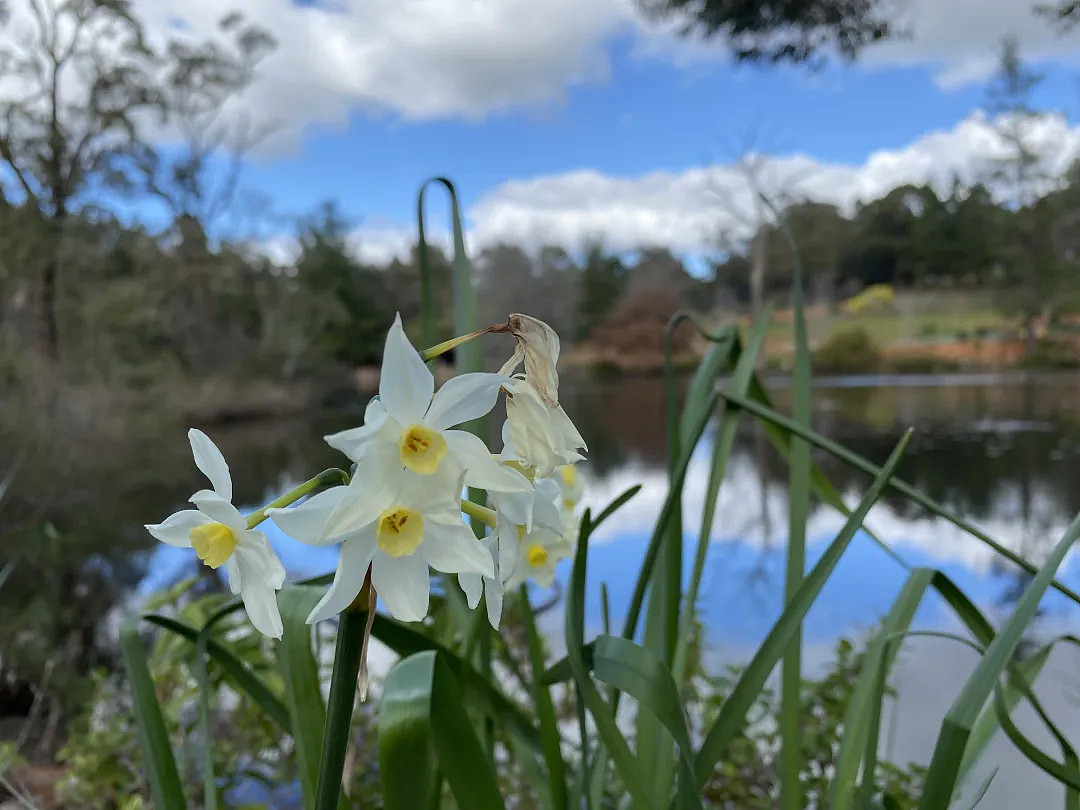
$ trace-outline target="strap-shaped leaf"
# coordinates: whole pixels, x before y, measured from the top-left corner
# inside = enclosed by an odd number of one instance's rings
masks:
[[[262,710],[285,730],[290,731],[290,719],[288,710],[284,703],[275,696],[261,679],[222,645],[213,639],[207,639],[206,649],[211,658],[215,660],[236,687],[259,705]],[[154,614],[145,614],[142,618],[149,622],[185,638],[193,643],[197,642],[199,631],[184,623],[171,618]]]
[[[871,475],[877,474],[879,468],[872,462],[829,439],[803,426],[752,398],[726,391],[722,394],[727,401],[796,436],[800,437],[844,462]],[[992,538],[969,521],[963,518],[901,479],[892,479],[890,486],[924,508],[968,533],[1032,575],[1037,575],[1039,568]],[[1054,578],[1049,585],[1080,605],[1080,594]]]
[[[561,751],[561,741],[556,714],[548,686],[534,676],[530,686],[532,699],[537,717],[544,758],[548,769],[549,790],[553,807],[566,809],[568,800],[566,770]],[[526,587],[522,585],[518,594],[532,673],[538,676],[543,668],[543,649]]]
[[[126,670],[131,683],[138,734],[146,764],[147,778],[155,807],[164,810],[184,810],[186,803],[164,720],[156,697],[154,685],[138,631],[138,617],[134,616],[124,621],[120,631],[120,647]]]
[[[380,702],[378,753],[386,810],[413,810],[430,806],[436,765],[449,785],[460,807],[481,810],[502,810],[503,806],[492,764],[475,733],[456,680],[440,654],[434,651],[424,651],[400,660],[387,676]]]
[[[877,501],[899,462],[911,436],[910,430],[901,439],[848,521],[803,581],[747,667],[738,678],[732,692],[724,703],[698,754],[696,772],[699,785],[704,785],[712,770],[744,723],[746,715],[795,631],[799,628],[814,601],[850,543],[872,505]]]
[[[418,630],[380,614],[376,614],[372,628],[372,636],[377,639],[403,658],[425,650],[439,652],[444,662],[452,671],[468,701],[497,721],[503,723],[539,755],[542,754],[542,744],[534,723],[521,709],[500,692],[468,663],[449,649]]]
[[[284,695],[290,718],[291,733],[295,742],[303,798],[305,807],[313,807],[317,787],[326,711],[321,690],[317,663],[312,650],[312,628],[307,623],[307,617],[326,591],[322,588],[314,586],[289,586],[278,593],[278,602],[283,624],[283,639],[277,644],[279,664],[285,685]]]
[[[685,716],[677,687],[669,671],[652,651],[620,637],[605,635],[595,639],[593,670],[597,678],[632,696],[660,722],[675,741],[679,752],[679,770],[678,807],[683,808],[700,808],[701,804],[694,777],[694,759]]]
[[[924,810],[945,810],[951,800],[968,739],[981,710],[1011,659],[1041,600],[1066,554],[1080,535],[1080,516],[1077,516],[1025,590],[1011,616],[991,643],[968,679],[943,722],[929,767],[920,808]]]
[[[569,583],[565,615],[565,633],[568,661],[578,693],[579,712],[582,706],[592,715],[596,730],[629,795],[634,807],[644,810],[651,807],[650,793],[643,781],[634,756],[627,744],[622,732],[615,723],[612,707],[603,698],[593,682],[581,654],[584,628],[584,603],[588,541],[592,529],[590,513],[587,509],[583,517]]]
[[[878,685],[888,672],[897,653],[899,644],[894,635],[907,631],[916,610],[932,581],[935,571],[921,567],[910,574],[864,656],[862,668],[845,713],[842,736],[831,788],[829,807],[833,810],[849,810],[855,806],[855,786],[874,722],[873,718],[880,717],[881,705],[874,700],[879,693]],[[870,774],[871,783],[874,764],[867,758],[864,767]]]

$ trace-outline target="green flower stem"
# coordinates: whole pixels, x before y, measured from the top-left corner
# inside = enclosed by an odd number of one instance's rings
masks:
[[[356,691],[363,655],[368,613],[370,582],[367,582],[354,604],[340,614],[320,762],[314,810],[336,810],[341,793],[344,765],[351,727]]]
[[[268,510],[274,508],[284,508],[294,503],[301,498],[319,489],[349,483],[349,475],[341,469],[332,468],[323,471],[297,487],[247,516],[247,529],[252,529],[266,519]]]
[[[427,362],[453,349],[462,344],[482,335],[493,332],[507,331],[507,324],[497,324],[490,327],[459,336],[435,345],[423,351],[422,354],[423,359]]]
[[[496,524],[496,511],[464,499],[461,499],[461,511],[470,517],[479,520],[491,528],[495,528]]]

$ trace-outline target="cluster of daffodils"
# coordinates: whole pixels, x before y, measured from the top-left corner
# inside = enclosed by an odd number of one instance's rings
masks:
[[[266,515],[289,536],[311,546],[340,545],[339,563],[332,583],[307,620],[311,623],[333,617],[354,603],[368,581],[391,615],[402,621],[420,621],[428,614],[430,570],[456,575],[471,609],[484,597],[490,625],[499,626],[504,591],[532,579],[545,588],[551,586],[557,561],[571,554],[578,529],[574,511],[582,490],[574,464],[581,459],[586,444],[558,402],[558,335],[544,323],[524,315],[512,315],[506,324],[484,331],[512,333],[516,351],[498,373],[465,373],[448,380],[436,392],[434,377],[396,319],[386,338],[378,396],[368,404],[362,426],[324,437],[355,464],[349,484],[328,488],[294,507],[267,509],[245,519],[233,505],[231,475],[222,454],[206,435],[195,429],[188,432],[196,465],[209,478],[214,490],[201,490],[190,498],[196,509],[181,511],[146,529],[160,541],[190,548],[212,569],[224,565],[233,591],[241,596],[253,625],[267,636],[281,637],[282,628],[275,593],[284,584],[285,572],[263,533],[253,525]],[[506,401],[501,453],[492,453],[480,437],[456,427],[492,412],[501,397]],[[488,507],[463,499],[466,488],[485,491]],[[487,524],[486,536],[478,539],[464,515]],[[457,345],[473,334],[442,345]]]

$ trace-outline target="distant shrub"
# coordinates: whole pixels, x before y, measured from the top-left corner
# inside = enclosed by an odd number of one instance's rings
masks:
[[[1037,341],[1034,352],[1023,363],[1026,367],[1041,369],[1073,369],[1080,368],[1080,352],[1075,346],[1068,342],[1045,339]]]
[[[957,361],[949,358],[937,357],[931,355],[917,356],[901,356],[889,358],[883,362],[882,369],[891,373],[900,374],[943,374],[955,372],[961,370],[961,364]]]
[[[860,327],[846,327],[832,333],[825,343],[820,346],[813,354],[813,363],[815,370],[830,373],[861,373],[877,370],[881,362],[881,351],[866,330]]]
[[[849,314],[859,314],[867,312],[881,311],[891,309],[895,300],[895,293],[893,287],[887,284],[875,284],[867,287],[859,293],[843,303],[843,310]]]

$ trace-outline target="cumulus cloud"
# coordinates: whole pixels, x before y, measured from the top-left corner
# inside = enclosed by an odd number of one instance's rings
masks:
[[[626,34],[638,54],[662,55],[678,62],[703,58],[727,58],[722,42],[695,43],[672,34],[674,26],[645,22],[631,0],[500,0],[491,3],[472,0],[281,0],[191,0],[181,5],[163,0],[134,0],[136,15],[145,20],[152,39],[187,32],[196,37],[211,34],[220,18],[237,7],[275,36],[281,47],[262,64],[260,79],[242,103],[257,118],[281,125],[266,148],[295,147],[307,125],[343,126],[354,113],[394,116],[406,121],[451,117],[479,118],[519,108],[558,104],[571,86],[607,81],[611,70],[611,44],[615,37]],[[911,36],[869,48],[863,58],[863,65],[936,66],[940,85],[951,86],[984,78],[994,69],[1001,35],[1016,33],[1028,57],[1071,62],[1077,58],[1074,39],[1058,37],[1050,25],[1033,14],[1029,2],[1014,0],[906,0],[898,5],[897,19]]]
[[[469,211],[474,246],[481,247],[503,241],[536,247],[547,243],[576,248],[596,239],[612,250],[628,250],[651,245],[667,246],[680,251],[702,252],[716,247],[719,236],[748,237],[751,224],[744,213],[753,208],[755,197],[746,173],[732,165],[692,167],[680,172],[656,172],[634,177],[613,177],[590,169],[507,182],[484,195]],[[874,151],[862,164],[823,163],[799,154],[760,159],[758,180],[765,194],[781,199],[829,202],[850,213],[858,202],[872,200],[901,185],[931,183],[941,194],[950,189],[954,176],[967,185],[987,176],[995,159],[1009,155],[991,120],[977,112],[949,130],[928,133],[902,149]],[[1058,177],[1080,154],[1080,129],[1059,115],[1046,115],[1030,128],[1030,140],[1042,160],[1042,170],[1050,177]]]
[[[720,490],[710,543],[741,543],[757,549],[781,548],[787,539],[789,509],[785,489],[772,483],[764,491],[754,458],[748,453],[735,452],[729,462],[727,476]],[[901,555],[910,549],[940,564],[960,564],[975,574],[988,574],[1002,559],[995,551],[947,521],[924,514],[915,517],[898,513],[883,502],[873,505],[864,523],[876,536]],[[634,484],[643,484],[640,492],[606,522],[590,542],[600,544],[641,536],[654,522],[662,506],[668,487],[666,472],[653,468],[630,466],[600,477],[584,472],[586,503],[594,508],[605,504]],[[1012,550],[1041,560],[1050,550],[1051,541],[1065,532],[1072,516],[1065,513],[1052,494],[1034,488],[1031,511],[1043,521],[1036,536],[1024,519],[1018,494],[1003,486],[995,495],[990,513],[978,520],[979,528]],[[700,527],[712,450],[705,441],[692,457],[684,492],[684,526]],[[818,506],[809,515],[807,533],[811,542],[830,541],[842,527],[846,519],[830,507]],[[850,490],[844,496],[849,508],[856,507],[863,491]]]
[[[871,69],[885,67],[926,67],[934,71],[935,82],[941,89],[948,90],[987,80],[997,69],[1003,36],[1016,36],[1023,57],[1029,60],[1074,65],[1080,62],[1076,36],[1061,36],[1046,19],[1034,13],[1032,0],[895,0],[889,15],[895,34],[891,39],[866,48],[860,56],[858,64]],[[728,58],[728,52],[715,41],[688,40],[679,35],[677,25],[658,27],[639,24],[635,52],[639,58],[662,59],[681,65],[721,61]]]
[[[632,11],[624,0],[568,0],[476,2],[472,0],[350,0],[334,3],[297,3],[290,0],[192,0],[180,6],[165,0],[135,0],[136,11],[156,33],[186,31],[198,37],[212,33],[217,20],[237,7],[276,37],[280,48],[261,65],[261,77],[244,102],[259,117],[272,119],[282,125],[271,146],[295,145],[305,124],[345,125],[351,113],[392,114],[407,121],[453,116],[480,117],[517,107],[558,103],[569,86],[606,80],[610,69],[605,40],[625,25]]]
[[[1076,38],[1058,35],[1051,24],[1033,12],[1033,3],[1023,0],[908,0],[897,8],[899,24],[907,29],[909,36],[885,43],[866,52],[866,63],[908,66],[930,65],[937,67],[936,80],[939,86],[946,89],[984,80],[993,74],[997,66],[1002,36],[1011,35],[1017,37],[1023,55],[1029,59],[1075,63],[1077,59]]]

